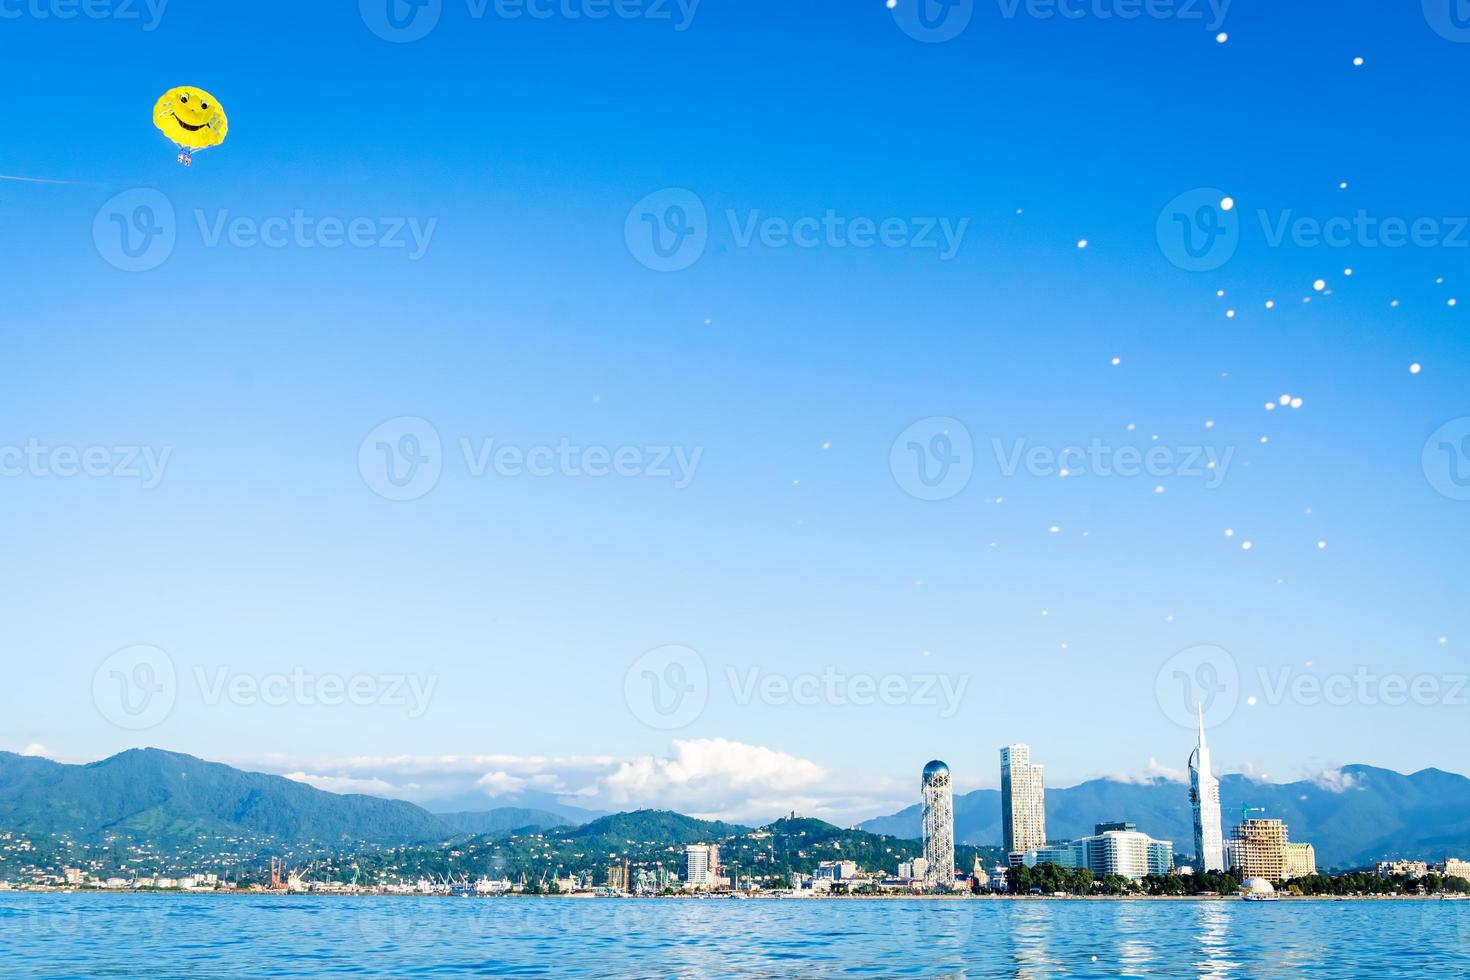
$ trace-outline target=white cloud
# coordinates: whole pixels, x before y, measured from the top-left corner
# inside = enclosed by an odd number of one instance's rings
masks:
[[[1106,777],[1112,781],[1135,785],[1147,785],[1161,780],[1169,782],[1187,783],[1189,778],[1187,770],[1164,766],[1156,758],[1150,757],[1146,771],[1129,773],[1116,773]]]
[[[1356,778],[1350,773],[1345,772],[1339,767],[1329,767],[1307,775],[1307,780],[1319,788],[1334,793],[1342,793],[1354,788],[1358,788]]]
[[[665,807],[698,815],[763,822],[795,807],[797,800],[812,808],[821,794],[829,774],[815,763],[773,749],[722,739],[674,740],[670,757],[642,756],[625,762],[598,783],[597,797],[618,808]]]
[[[363,779],[349,777],[316,775],[298,771],[281,774],[286,778],[329,792],[341,794],[363,794],[379,796],[399,796],[399,789],[386,781],[374,778]]]
[[[791,811],[845,824],[908,806],[914,794],[890,780],[842,777],[816,763],[775,749],[718,738],[674,740],[667,753],[621,758],[606,756],[395,756],[306,759],[275,756],[233,761],[235,765],[277,773],[327,791],[364,793],[419,802],[453,801],[455,806],[514,804],[522,794],[545,794],[567,805],[610,811],[643,808],[670,809],[700,817],[747,823],[763,823]]]
[[[19,754],[23,756],[32,757],[44,757],[49,758],[51,754],[49,750],[43,745],[39,743],[30,743],[23,748]]]

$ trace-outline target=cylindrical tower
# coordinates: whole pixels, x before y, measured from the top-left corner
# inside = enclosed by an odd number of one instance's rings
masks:
[[[943,761],[933,760],[924,767],[922,778],[922,837],[926,867],[923,881],[926,888],[932,890],[951,890],[955,882],[955,859],[952,792],[949,768]]]

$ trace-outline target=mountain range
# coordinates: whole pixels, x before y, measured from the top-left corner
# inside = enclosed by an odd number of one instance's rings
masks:
[[[0,830],[36,835],[60,835],[85,845],[114,841],[145,843],[159,852],[191,846],[201,838],[251,840],[264,844],[346,846],[362,843],[395,845],[526,828],[545,829],[570,822],[560,814],[527,808],[498,808],[485,811],[435,814],[411,803],[365,795],[337,795],[279,776],[248,772],[181,754],[153,749],[135,749],[86,765],[68,765],[41,758],[0,752]]]
[[[655,811],[577,819],[596,814],[523,806],[435,813],[407,801],[330,793],[284,777],[250,772],[160,749],[135,749],[83,766],[0,752],[0,833],[162,854],[209,853],[265,854],[276,848],[312,848],[344,853],[359,847],[437,846],[453,840],[554,830],[589,853],[618,853],[629,840],[663,840],[671,844],[740,834],[744,828]],[[1245,808],[1287,821],[1291,840],[1312,842],[1322,869],[1361,867],[1386,858],[1470,857],[1470,778],[1432,769],[1408,775],[1355,764],[1319,780],[1275,784],[1229,774],[1221,779],[1226,834]],[[1192,853],[1192,822],[1187,785],[1165,779],[1134,781],[1099,779],[1046,792],[1048,837],[1054,840],[1086,836],[1099,821],[1129,821],[1154,837],[1172,840],[1182,861]],[[978,847],[996,846],[1001,839],[999,791],[979,790],[954,798],[956,841]],[[919,836],[918,805],[861,823],[855,829],[911,842]]]
[[[1222,818],[1227,838],[1246,806],[1252,815],[1284,819],[1291,840],[1311,842],[1321,869],[1361,867],[1382,859],[1412,857],[1436,860],[1448,856],[1470,857],[1470,778],[1430,768],[1410,775],[1363,765],[1351,765],[1323,779],[1280,784],[1257,781],[1236,773],[1221,777]],[[1186,784],[1161,778],[1141,781],[1096,779],[1071,787],[1045,790],[1047,835],[1051,840],[1072,839],[1093,833],[1096,822],[1128,821],[1155,838],[1172,840],[1181,862],[1193,853],[1192,812]],[[979,790],[954,798],[956,841],[994,845],[1002,840],[1000,791]],[[918,836],[919,807],[915,805],[890,815],[865,821],[857,827],[871,832],[911,838]]]

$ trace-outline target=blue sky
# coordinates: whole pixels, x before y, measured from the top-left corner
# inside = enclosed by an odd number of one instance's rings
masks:
[[[995,784],[998,746],[1026,740],[1056,786],[1101,774],[1180,770],[1191,746],[1174,670],[1212,687],[1213,746],[1223,766],[1285,780],[1351,762],[1458,770],[1470,624],[1463,584],[1470,509],[1452,477],[1469,472],[1470,290],[1466,133],[1457,120],[1470,46],[1434,6],[1236,1],[1217,25],[1207,4],[1157,7],[1172,16],[1123,18],[1118,4],[1073,5],[1074,19],[982,2],[950,41],[916,40],[881,3],[626,5],[630,17],[593,18],[570,0],[517,19],[446,0],[424,38],[392,44],[370,30],[374,5],[142,3],[65,20],[49,0],[4,7],[0,174],[55,182],[0,181],[6,230],[3,447],[98,449],[111,477],[26,460],[0,478],[11,690],[0,747],[83,761],[145,743],[428,801],[547,792],[602,808],[656,802],[743,817],[791,809],[865,817],[911,795],[926,759],[944,757],[962,788]],[[154,99],[175,84],[207,88],[230,114],[229,139],[184,169],[149,118]],[[631,476],[473,468],[487,441],[516,448],[627,449]],[[1163,447],[1166,472],[1132,476],[1005,467],[1016,446],[1048,453],[1095,444],[1105,453]],[[969,434],[968,481],[929,501],[900,462],[948,424]],[[117,724],[115,677],[138,681],[136,645],[161,651],[175,677],[150,725]],[[636,233],[692,199],[702,243],[677,271],[655,271]],[[1239,223],[1218,269],[1191,272],[1167,230],[1204,203],[1208,220]],[[421,418],[440,440],[429,492],[395,501],[372,461],[423,447]],[[294,674],[366,684],[366,704],[327,704],[294,688],[276,705],[249,692]],[[112,215],[129,225],[146,204],[173,239],[129,272]],[[677,726],[639,700],[646,673],[691,695]],[[1358,221],[1342,242],[1311,245],[1313,222]],[[863,679],[900,685],[896,704],[861,704]],[[1384,221],[1420,222],[1417,243],[1386,245]],[[827,222],[843,229],[802,248],[783,236]],[[358,222],[363,244],[333,247],[332,221]],[[894,245],[863,244],[854,223],[891,226]],[[836,673],[810,704],[781,691]],[[1332,704],[1311,690],[1368,674]],[[1384,676],[1422,692],[1400,704]],[[256,240],[297,223],[276,248]]]

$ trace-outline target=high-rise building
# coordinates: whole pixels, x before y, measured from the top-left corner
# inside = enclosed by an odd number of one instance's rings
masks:
[[[1014,744],[1000,750],[1001,773],[1002,825],[1005,850],[1009,853],[1023,852],[1043,847],[1046,841],[1043,772],[1043,766],[1031,764],[1029,745]]]
[[[1202,706],[1199,706],[1198,745],[1189,757],[1190,785],[1190,798],[1193,809],[1195,857],[1203,871],[1225,871],[1225,866],[1219,783],[1211,768],[1210,752],[1206,742],[1203,721]]]
[[[717,862],[718,849],[709,845],[695,844],[686,846],[686,882],[693,888],[710,888],[718,866],[711,861],[712,855]]]
[[[924,768],[921,780],[922,803],[921,808],[922,838],[926,865],[922,880],[926,888],[946,890],[953,889],[955,881],[955,860],[952,793],[950,772],[944,761],[932,760]]]
[[[1262,878],[1273,882],[1285,880],[1289,877],[1288,845],[1288,828],[1282,820],[1271,818],[1250,818],[1236,826],[1226,849],[1231,866],[1239,870],[1243,878]]]

